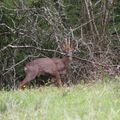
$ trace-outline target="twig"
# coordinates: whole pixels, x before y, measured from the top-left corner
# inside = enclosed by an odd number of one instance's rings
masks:
[[[16,45],[12,46],[14,45],[9,45],[9,47],[14,48],[32,48],[43,51],[56,52],[61,54],[64,55],[69,56],[67,54],[59,51],[48,49],[44,49],[32,46],[27,46],[29,45],[23,46],[14,46]],[[88,60],[78,57],[74,56],[72,57],[78,60],[89,62],[89,63],[97,65],[105,68],[110,67],[116,67],[120,65],[104,65],[100,63]],[[15,66],[19,64],[20,63],[16,64]],[[30,57],[29,55],[28,57]],[[26,60],[26,59],[25,58],[25,60]]]
[[[55,52],[59,53],[64,55],[65,53],[58,51],[50,49],[45,49],[32,46],[27,45],[25,46],[18,46],[9,44],[8,47],[13,48],[32,48],[42,51]]]
[[[100,63],[88,60],[78,57],[74,56],[72,57],[78,60],[87,62],[93,64],[103,67],[106,69],[109,67],[116,67],[120,66],[120,65],[104,65]]]
[[[6,46],[1,49],[0,50],[0,54],[2,52],[6,49],[13,43],[19,39],[16,39],[14,40]]]

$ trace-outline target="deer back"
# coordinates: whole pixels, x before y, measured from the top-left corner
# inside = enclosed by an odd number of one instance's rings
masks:
[[[53,74],[53,71],[54,73],[57,69],[57,67],[53,60],[50,58],[41,58],[34,60],[29,63],[25,66],[25,71],[36,71],[38,76],[40,73],[41,75],[48,74]]]

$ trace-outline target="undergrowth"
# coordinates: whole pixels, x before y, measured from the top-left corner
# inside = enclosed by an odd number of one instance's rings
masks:
[[[76,86],[66,87],[61,88],[51,87],[45,87],[34,89],[16,90],[6,91],[4,90],[0,91],[0,120],[119,120],[120,118],[120,81],[118,80],[113,80],[111,81],[96,83],[80,84]]]

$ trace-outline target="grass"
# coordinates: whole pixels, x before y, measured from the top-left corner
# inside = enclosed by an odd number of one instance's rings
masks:
[[[107,82],[98,83],[94,83],[84,84],[86,85],[81,84],[76,86],[62,88],[50,87],[45,87],[37,89],[30,89],[11,91],[6,91],[4,90],[0,91],[0,120],[119,120],[120,118],[120,81],[111,81]]]

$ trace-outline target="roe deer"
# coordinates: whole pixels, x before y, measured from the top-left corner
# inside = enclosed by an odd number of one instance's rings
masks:
[[[61,49],[66,53],[66,55],[62,57],[64,58],[39,58],[30,62],[31,63],[26,64],[25,68],[24,68],[26,75],[23,81],[20,82],[19,87],[20,88],[21,88],[27,83],[34,79],[35,79],[36,76],[44,75],[48,74],[52,76],[53,79],[54,77],[54,82],[58,87],[62,86],[61,80],[60,78],[60,74],[64,74],[69,64],[72,59],[72,52],[74,49],[74,45],[69,41],[71,40],[65,39],[65,43],[61,45]]]

